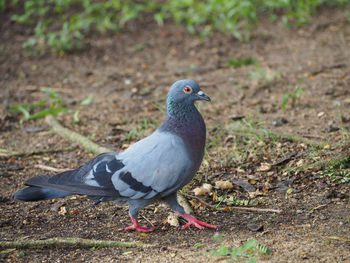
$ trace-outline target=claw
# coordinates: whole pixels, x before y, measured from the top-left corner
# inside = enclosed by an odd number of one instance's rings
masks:
[[[212,229],[217,229],[217,226],[213,225],[207,223],[196,219],[190,215],[188,214],[180,214],[182,217],[188,221],[188,223],[183,226],[182,229],[185,229],[192,225],[200,229],[202,229],[203,227],[214,228]]]
[[[130,215],[130,217],[133,223],[134,224],[130,226],[125,228],[125,231],[134,230],[135,230],[142,233],[146,233],[154,231],[154,229],[153,228],[149,228],[141,226],[140,226],[139,222]]]

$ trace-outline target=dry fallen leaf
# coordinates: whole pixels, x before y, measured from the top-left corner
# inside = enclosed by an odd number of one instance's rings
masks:
[[[248,181],[250,184],[254,185],[258,182],[257,181],[253,179],[249,179]]]
[[[212,198],[213,201],[217,201],[217,194],[218,193],[214,192]]]
[[[271,164],[264,162],[266,163],[261,163],[259,168],[257,168],[257,171],[260,172],[265,172],[271,170]]]
[[[71,211],[70,214],[71,215],[75,215],[80,213],[80,210],[76,209],[76,210]]]
[[[206,194],[205,190],[200,187],[196,187],[198,188],[194,188],[192,191],[194,192],[195,196],[199,196],[204,195]]]
[[[237,173],[245,173],[245,170],[239,167],[236,169]]]
[[[64,216],[67,212],[66,207],[65,206],[61,206],[58,212],[58,214]]]
[[[292,194],[294,190],[292,188],[288,188],[290,189],[287,189],[286,194],[290,195],[291,194]]]
[[[167,219],[167,223],[172,226],[178,227],[179,225],[179,217],[178,215],[174,213],[170,213]]]
[[[231,182],[227,181],[216,181],[215,183],[215,187],[223,190],[230,189],[232,189],[233,188],[233,184]]]
[[[302,159],[300,159],[296,164],[297,167],[299,167],[303,165],[304,165],[304,160]]]
[[[257,145],[261,147],[265,145],[265,142],[263,141],[259,141]]]
[[[214,187],[210,184],[205,183],[205,184],[202,185],[202,188],[208,192],[209,194],[212,189]]]
[[[254,198],[258,196],[262,196],[264,194],[260,191],[259,190],[258,188],[255,192],[248,192],[249,198]]]
[[[194,192],[195,196],[208,195],[211,191],[213,186],[209,184],[203,184],[203,185],[192,190]]]

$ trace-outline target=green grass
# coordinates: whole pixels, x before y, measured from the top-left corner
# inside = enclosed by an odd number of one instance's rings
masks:
[[[344,184],[350,183],[350,156],[345,156],[347,157],[333,159],[330,163],[326,169],[320,172],[320,175],[330,177],[331,181],[339,183]]]
[[[270,21],[282,20],[287,27],[301,26],[309,22],[311,16],[315,14],[320,6],[335,7],[343,7],[350,3],[350,0],[202,0],[169,0],[165,1],[149,0],[138,1],[126,0],[106,0],[102,1],[82,0],[29,0],[25,1],[13,0],[0,0],[0,12],[12,12],[11,20],[17,23],[24,24],[34,28],[32,37],[27,40],[23,46],[43,52],[48,48],[61,53],[67,52],[76,49],[84,48],[84,39],[92,32],[103,34],[114,31],[119,31],[129,20],[142,19],[147,14],[151,15],[158,24],[162,25],[171,21],[185,26],[190,33],[206,36],[215,31],[227,32],[240,40],[249,40],[251,29],[259,22],[262,15],[270,17]]]
[[[296,108],[295,107],[299,101],[301,97],[301,95],[305,92],[305,88],[302,88],[298,85],[296,85],[293,90],[292,92],[288,93],[283,96],[282,105],[282,110],[285,111],[287,106],[288,102],[291,101],[291,107],[294,108]]]
[[[62,106],[63,102],[61,98],[57,93],[50,89],[46,88],[42,88],[41,91],[49,96],[39,102],[27,104],[17,105],[9,108],[8,110],[11,111],[22,113],[24,117],[21,121],[40,119],[48,115],[55,115],[68,110]]]
[[[259,244],[256,240],[253,239],[246,241],[243,245],[239,246],[228,247],[221,245],[216,249],[211,250],[211,255],[217,257],[225,257],[229,258],[234,262],[245,262],[250,263],[257,262],[259,256],[270,255],[272,252],[267,246]],[[223,238],[224,234],[219,234],[214,234],[214,238],[217,242],[222,243]]]
[[[255,58],[251,57],[238,57],[240,58],[233,59],[229,59],[227,63],[229,68],[230,67],[236,68],[249,65],[258,64],[258,62]]]
[[[130,129],[128,133],[123,140],[126,141],[130,141],[139,140],[149,135],[159,126],[159,122],[156,120],[152,119],[148,119],[144,117],[143,119],[138,119],[135,124],[131,122],[129,123]]]
[[[34,120],[43,118],[49,115],[56,115],[60,113],[70,111],[63,105],[65,104],[60,95],[51,89],[49,88],[41,88],[41,92],[46,94],[48,97],[38,102],[33,103],[16,105],[9,108],[8,111],[11,111],[20,113],[23,115],[23,119],[21,119],[21,122],[30,120]],[[93,99],[93,95],[91,94],[78,105],[83,106],[89,106]],[[80,110],[77,110],[73,116],[73,121],[76,123],[80,122],[79,117]]]

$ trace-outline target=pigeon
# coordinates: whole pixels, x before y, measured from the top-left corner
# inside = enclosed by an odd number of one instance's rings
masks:
[[[145,233],[153,231],[155,229],[140,225],[137,219],[140,210],[155,200],[159,200],[168,204],[172,210],[188,221],[182,228],[183,229],[193,226],[201,229],[205,227],[216,229],[216,226],[198,220],[185,212],[184,208],[177,202],[177,190],[180,189],[191,181],[200,167],[203,158],[206,138],[206,128],[203,118],[194,104],[197,100],[211,101],[209,97],[203,92],[194,80],[186,79],[174,82],[167,95],[167,114],[164,123],[149,136],[133,144],[123,152],[110,152],[102,153],[79,168],[52,175],[42,175],[31,178],[24,183],[27,187],[15,193],[14,200],[31,201],[46,200],[54,198],[61,198],[72,195],[86,195],[97,203],[104,201],[114,201],[118,203],[127,203],[129,207],[129,215],[133,224],[124,230],[134,230]]]

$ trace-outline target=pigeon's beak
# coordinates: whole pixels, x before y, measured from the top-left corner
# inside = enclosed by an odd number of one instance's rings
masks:
[[[207,96],[204,92],[200,90],[200,91],[197,92],[197,99],[200,100],[211,101],[210,97]]]

